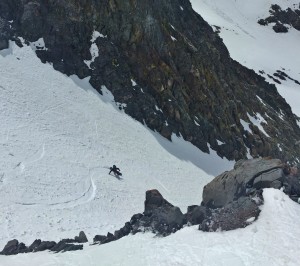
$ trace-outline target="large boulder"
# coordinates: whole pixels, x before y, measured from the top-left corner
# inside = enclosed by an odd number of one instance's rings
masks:
[[[173,205],[163,198],[159,191],[155,189],[151,190],[146,191],[146,199],[144,204],[145,206],[144,210],[144,214],[150,213],[158,208],[162,207],[163,206],[169,206],[169,207],[173,206]]]
[[[75,241],[78,243],[84,243],[88,242],[88,240],[84,232],[82,231],[80,231],[79,236],[75,236]]]
[[[283,172],[285,166],[279,159],[260,158],[259,159],[245,160],[241,160],[236,163],[233,170],[225,172],[218,176],[203,188],[203,198],[202,205],[212,208],[220,208],[238,199],[243,196],[246,196],[250,188],[254,187],[258,189],[269,187],[277,188],[281,186],[285,176]]]
[[[132,224],[132,232],[134,233],[142,231],[151,231],[159,235],[165,236],[170,234],[182,228],[184,223],[185,219],[184,215],[178,207],[174,206],[164,199],[158,190],[150,190],[146,192],[145,209],[143,216],[136,220],[136,222]]]
[[[272,187],[277,189],[281,188],[284,180],[284,176],[283,169],[279,168],[275,169],[272,169],[266,172],[264,172],[258,175],[253,181],[253,182],[252,186],[257,189],[263,188],[267,188]],[[250,185],[252,184],[250,183],[249,183]]]
[[[23,243],[21,242],[20,244],[18,240],[14,239],[9,241],[8,242],[4,248],[0,253],[2,255],[15,255],[19,253],[26,253],[30,252],[29,248]]]
[[[166,236],[182,228],[186,222],[186,218],[178,207],[174,206],[166,200],[163,197],[158,190],[148,190],[146,194],[145,206],[143,214],[139,213],[132,216],[130,221],[125,223],[123,227],[115,231],[114,234],[108,232],[107,236],[101,235],[96,235],[93,240],[95,244],[103,244],[111,242],[119,239],[131,233],[136,234],[134,233],[149,231],[161,236]]]

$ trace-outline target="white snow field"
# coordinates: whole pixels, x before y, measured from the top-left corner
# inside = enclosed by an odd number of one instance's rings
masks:
[[[153,265],[172,266],[176,265],[185,266],[195,265],[208,266],[251,266],[255,265],[274,266],[298,266],[300,259],[299,247],[300,243],[300,219],[299,204],[292,201],[281,190],[269,189],[264,189],[265,202],[258,220],[244,229],[224,232],[205,233],[197,230],[197,226],[187,227],[165,238],[154,237],[151,233],[131,235],[114,242],[99,246],[85,246],[83,251],[70,252],[54,254],[47,252],[20,254],[12,257],[4,256],[0,257],[0,266],[18,266],[22,265],[39,266],[63,266],[86,265]]]
[[[263,75],[269,83],[274,83],[280,93],[291,106],[294,113],[300,117],[300,86],[290,80],[284,81],[279,85],[267,76],[267,74],[272,75],[278,70],[283,71],[292,78],[300,81],[300,56],[299,52],[300,32],[292,28],[290,28],[288,33],[275,33],[272,28],[274,24],[266,26],[261,26],[256,22],[260,19],[264,19],[269,16],[269,9],[272,4],[278,4],[283,10],[291,6],[293,10],[295,6],[299,8],[299,0],[253,0],[249,1],[241,0],[190,0],[195,11],[199,13],[211,26],[220,26],[220,35],[229,51],[232,58],[248,68],[253,69],[257,74],[262,69],[265,73]]]
[[[113,101],[113,97],[104,86],[102,97],[89,86],[88,79],[80,80],[74,76],[70,78],[54,70],[50,64],[42,64],[33,51],[33,45],[20,48],[11,42],[10,48],[0,52],[0,193],[1,197],[0,234],[0,246],[3,247],[7,241],[15,238],[27,244],[38,238],[57,241],[62,238],[73,237],[81,230],[85,231],[90,241],[95,234],[103,234],[118,229],[136,213],[143,211],[146,190],[155,188],[159,190],[166,199],[186,212],[187,206],[200,203],[202,199],[202,187],[216,175],[233,167],[233,163],[218,157],[213,150],[210,155],[203,153],[192,145],[175,136],[172,143],[153,132],[118,109]],[[108,174],[111,164],[116,164],[123,171],[123,178],[120,180]]]
[[[133,214],[144,211],[145,190],[157,188],[168,201],[186,211],[186,206],[201,203],[203,186],[215,176],[233,167],[233,163],[218,157],[213,150],[210,155],[204,154],[189,143],[174,135],[172,143],[151,131],[119,110],[109,91],[103,86],[103,97],[93,90],[86,79],[80,81],[76,76],[68,77],[56,71],[48,64],[42,64],[33,51],[34,45],[20,48],[11,42],[10,48],[0,52],[0,209],[0,251],[8,241],[15,238],[29,245],[36,239],[59,241],[63,238],[75,237],[83,229],[91,243],[93,235],[106,233],[119,229]],[[14,256],[0,256],[0,266],[25,265],[53,266],[118,265],[225,265],[237,266],[264,265],[299,265],[300,257],[298,250],[300,243],[300,207],[280,191],[267,188],[264,192],[265,203],[258,220],[246,228],[228,232],[205,233],[197,230],[197,227],[188,227],[166,238],[159,238],[149,233],[125,237],[115,242],[99,246],[85,246],[83,251],[54,254],[49,252],[22,254]],[[264,0],[243,1],[239,0],[216,1],[202,0],[192,0],[193,6],[210,24],[223,27],[220,34],[234,59],[257,72],[263,69],[268,75],[283,69],[292,78],[300,80],[298,44],[300,33],[292,30],[283,37],[272,30],[271,26],[263,27],[255,23],[258,19],[267,16],[271,2]],[[299,89],[293,82],[287,82],[277,87],[296,113],[300,116]],[[115,163],[123,173],[123,178],[119,180],[108,174],[108,167]],[[283,8],[290,5],[296,1],[277,1]]]

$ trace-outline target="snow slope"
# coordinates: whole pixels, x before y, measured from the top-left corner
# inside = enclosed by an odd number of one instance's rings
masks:
[[[146,190],[156,188],[172,203],[180,207],[184,213],[188,205],[201,203],[202,187],[215,175],[232,168],[233,163],[221,159],[214,154],[208,155],[201,152],[193,146],[179,138],[173,137],[173,144],[126,115],[117,108],[109,91],[103,86],[103,98],[89,86],[88,79],[80,80],[76,77],[69,78],[53,69],[50,64],[42,64],[33,52],[34,45],[21,48],[12,43],[10,49],[0,52],[0,183],[1,207],[0,225],[0,247],[4,246],[8,240],[15,238],[28,244],[37,238],[57,241],[62,238],[73,237],[84,229],[90,241],[95,234],[103,234],[118,229],[136,213],[143,211]],[[108,174],[108,167],[115,163],[123,172],[124,178],[120,180]]]
[[[249,1],[241,0],[190,0],[195,11],[199,13],[210,25],[220,27],[220,36],[229,50],[231,57],[243,65],[254,70],[257,74],[261,69],[265,72],[264,76],[268,82],[275,84],[279,92],[291,106],[293,111],[296,115],[300,116],[300,86],[290,80],[284,82],[280,85],[276,83],[266,75],[272,75],[278,70],[283,71],[292,78],[300,81],[300,56],[299,52],[300,32],[292,28],[290,28],[288,33],[275,33],[272,28],[272,25],[266,26],[262,26],[257,23],[259,19],[268,17],[271,4],[278,4],[283,10],[291,6],[292,10],[295,3],[299,7],[299,1],[295,0],[253,0]]]
[[[20,48],[11,42],[11,48],[0,52],[0,205],[0,250],[8,240],[15,238],[28,244],[37,238],[57,241],[62,238],[73,237],[81,230],[85,231],[90,240],[96,234],[103,234],[120,228],[135,213],[143,211],[143,204],[146,189],[156,188],[172,203],[185,211],[187,206],[200,203],[203,186],[215,175],[232,168],[234,163],[219,159],[212,150],[210,155],[204,154],[190,144],[174,136],[172,144],[126,115],[116,107],[113,97],[104,86],[102,97],[89,86],[88,79],[80,80],[74,76],[70,78],[53,70],[51,65],[41,63],[32,50],[35,46]],[[204,233],[193,227],[186,228],[166,238],[158,238],[150,234],[137,234],[106,245],[96,246],[86,245],[83,251],[55,254],[47,252],[17,255],[8,257],[0,256],[0,266],[25,265],[60,266],[105,265],[242,265],[298,265],[300,258],[299,251],[300,217],[299,206],[280,191],[269,189],[264,191],[265,202],[259,220],[246,228],[228,232]],[[276,61],[280,66],[280,60],[273,57],[274,63],[250,56],[235,49],[236,55],[229,48],[231,55],[238,60],[238,55],[257,71],[270,68],[270,73],[277,69]],[[195,2],[206,7],[206,16],[224,21],[225,14],[235,9],[226,9],[222,2],[204,0]],[[119,165],[125,177],[120,180],[108,175],[108,167],[114,164]],[[244,33],[244,17],[239,27],[227,17],[228,26],[233,25],[246,44],[248,34]],[[286,61],[290,66],[289,75],[297,79],[295,68],[298,59],[296,55],[291,62]],[[249,16],[252,4],[244,2],[246,8],[238,7]],[[273,36],[272,29],[258,27],[256,32],[267,31],[269,36]],[[268,51],[263,50],[257,55],[268,58]],[[216,15],[216,6],[211,3],[216,3],[223,13]],[[230,39],[236,34],[222,29],[221,34],[228,32]],[[286,90],[292,91],[294,84],[286,84]],[[228,6],[242,2],[227,0]],[[254,1],[259,6],[264,1]],[[295,103],[292,110],[298,111]],[[263,65],[256,66],[255,60]],[[251,29],[257,26],[251,22]],[[235,16],[228,14],[233,21]]]
[[[185,228],[167,238],[158,238],[149,233],[126,237],[106,245],[85,247],[83,251],[52,254],[47,252],[23,254],[12,257],[0,257],[0,266],[11,266],[28,265],[35,266],[106,265],[151,265],[172,266],[176,265],[229,266],[250,266],[254,265],[275,266],[299,266],[300,255],[298,248],[300,244],[300,219],[299,204],[292,201],[281,191],[273,189],[265,189],[264,193],[265,203],[262,207],[262,212],[258,221],[245,228],[232,231],[209,233],[198,231],[196,226]]]

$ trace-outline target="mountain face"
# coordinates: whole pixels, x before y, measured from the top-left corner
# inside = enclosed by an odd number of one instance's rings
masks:
[[[22,0],[2,0],[0,4],[0,49],[8,48],[8,40],[14,40],[18,45],[43,39],[45,46],[36,46],[36,53],[42,62],[50,62],[55,69],[68,75],[76,74],[81,78],[89,76],[91,85],[101,94],[105,87],[111,91],[117,104],[129,115],[170,140],[173,133],[186,139],[205,152],[209,152],[210,147],[222,157],[236,160],[250,156],[273,156],[284,160],[295,161],[299,160],[300,146],[296,144],[300,137],[300,129],[290,107],[278,93],[276,87],[268,83],[260,76],[231,59],[227,50],[221,39],[203,19],[192,8],[189,0],[132,0],[128,1],[114,0],[39,0],[34,1]]]

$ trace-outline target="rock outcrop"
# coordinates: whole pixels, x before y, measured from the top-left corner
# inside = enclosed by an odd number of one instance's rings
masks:
[[[146,192],[145,208],[143,213],[133,215],[130,221],[125,224],[123,228],[112,233],[108,233],[107,236],[99,235],[95,236],[94,242],[98,244],[104,244],[121,238],[131,233],[134,234],[140,232],[150,231],[159,236],[166,236],[182,228],[186,225],[199,225],[199,230],[206,231],[232,230],[245,227],[258,219],[260,211],[260,207],[263,203],[263,198],[262,193],[264,188],[272,188],[281,189],[295,201],[298,202],[300,195],[300,170],[297,166],[291,167],[277,159],[263,158],[248,160],[241,160],[236,163],[233,170],[224,173],[218,176],[203,188],[203,200],[201,205],[197,205],[189,206],[186,214],[182,214],[179,208],[174,206],[164,199],[158,190],[150,190]]]
[[[36,53],[42,62],[50,62],[55,69],[69,75],[75,74],[81,78],[89,76],[91,85],[101,93],[104,86],[112,92],[116,103],[129,115],[170,140],[173,133],[192,143],[204,152],[209,152],[209,148],[217,151],[218,155],[233,160],[244,159],[249,151],[253,157],[262,156],[271,156],[285,160],[294,161],[300,156],[300,146],[294,146],[295,141],[299,141],[300,131],[290,107],[278,93],[276,87],[265,82],[263,78],[231,59],[226,48],[217,34],[193,9],[188,0],[135,0],[131,1],[115,0],[71,0],[67,1],[25,0],[1,0],[0,5],[0,49],[6,48],[9,40],[15,40],[21,47],[21,37],[27,42],[33,42],[42,37],[47,49],[37,49]],[[99,52],[100,57],[92,57],[90,50],[92,45]],[[260,121],[260,116],[265,120],[259,124],[264,128],[262,132],[253,120]],[[277,143],[281,143],[279,150]]]
[[[85,234],[82,230],[78,236],[77,236],[73,239],[64,239],[60,240],[57,244],[55,241],[43,241],[39,239],[36,239],[28,248],[23,242],[19,243],[19,241],[15,239],[8,242],[4,248],[0,253],[0,255],[15,255],[20,253],[24,253],[37,252],[48,250],[56,253],[59,252],[73,251],[77,250],[81,250],[83,249],[83,245],[73,244],[76,243],[83,243],[88,242],[88,241]]]
[[[278,159],[260,158],[261,159],[243,160],[237,162],[233,170],[224,173],[217,177],[204,187],[203,194],[203,200],[200,206],[197,205],[189,206],[186,214],[183,214],[179,208],[173,205],[163,198],[159,191],[154,189],[146,192],[146,196],[144,212],[133,215],[130,220],[121,228],[113,233],[109,232],[105,235],[96,235],[93,240],[94,244],[105,244],[117,240],[130,234],[135,234],[141,232],[151,232],[159,236],[167,236],[179,230],[185,226],[194,225],[199,225],[199,230],[208,232],[215,231],[227,231],[245,227],[258,219],[260,211],[260,207],[263,203],[262,188],[280,188],[294,200],[299,202],[300,196],[300,165],[291,167],[283,163]],[[29,247],[15,239],[8,242],[0,254],[3,255],[10,255],[48,250],[55,252],[62,252],[82,249],[83,245],[73,244],[76,243],[84,243],[88,241],[84,232],[80,232],[80,234],[73,239],[63,239],[57,243],[53,241],[42,241],[39,239],[35,240]]]
[[[201,204],[203,208],[209,209],[210,214],[206,216],[202,216],[200,222],[199,229],[204,231],[231,230],[238,228],[243,228],[257,219],[260,212],[259,206],[263,204],[262,189],[267,188],[283,189],[284,192],[289,195],[292,200],[299,202],[300,194],[300,172],[298,167],[291,167],[283,163],[279,159],[262,158],[250,160],[241,160],[236,163],[233,170],[224,173],[218,176],[203,188],[203,200]]]
[[[151,190],[146,192],[145,210],[142,216],[134,222],[132,224],[132,232],[134,233],[144,231],[151,231],[159,235],[165,236],[177,231],[183,227],[184,221],[184,215],[178,207],[174,206],[164,199],[158,190]]]
[[[265,187],[274,187],[278,188],[278,181],[280,182],[279,187],[282,185],[284,164],[279,159],[255,159],[251,160],[241,160],[236,163],[233,170],[225,172],[218,176],[203,188],[203,205],[213,208],[218,208],[223,207],[227,204],[243,196],[246,196],[249,190],[254,186],[258,189]]]
[[[206,231],[227,231],[245,227],[253,222],[258,218],[260,211],[259,206],[263,203],[262,192],[263,191],[259,191],[254,195],[239,198],[233,202],[229,203],[222,208],[215,209],[211,209],[211,215],[205,217],[199,226],[199,230]]]
[[[203,192],[203,200],[202,204],[211,208],[218,208],[223,207],[229,203],[233,202],[241,197],[246,196],[256,190],[273,187],[278,189],[284,187],[287,194],[292,195],[292,193],[299,192],[299,178],[296,177],[297,173],[291,173],[291,168],[277,159],[263,158],[248,160],[241,160],[236,163],[233,170],[221,174],[204,187]]]
[[[269,9],[270,16],[264,19],[257,20],[259,24],[265,26],[269,24],[275,24],[272,29],[277,33],[284,33],[288,32],[290,26],[299,31],[300,31],[300,4],[299,4],[297,9],[296,5],[294,9],[288,8],[286,10],[282,10],[282,9],[279,5],[275,4],[270,6],[272,7]]]
[[[179,208],[173,205],[164,199],[158,190],[148,190],[146,194],[145,206],[143,214],[137,214],[133,215],[130,221],[125,223],[124,227],[114,232],[114,234],[108,233],[106,236],[102,235],[96,235],[94,238],[94,243],[103,244],[119,239],[131,233],[135,234],[139,232],[152,232],[159,236],[166,236],[177,231],[177,230],[181,229],[186,222],[185,216],[184,216]]]

